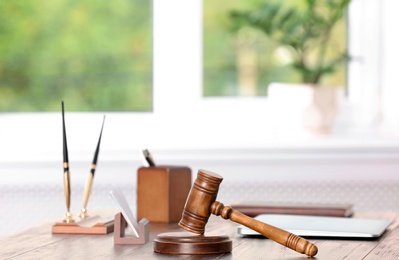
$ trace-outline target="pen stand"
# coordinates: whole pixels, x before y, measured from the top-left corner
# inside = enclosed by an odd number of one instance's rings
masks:
[[[130,237],[125,236],[125,231],[127,222],[126,221],[121,213],[119,213],[115,215],[115,221],[114,240],[114,244],[145,244],[148,242],[149,238],[149,222],[148,220],[144,218],[140,220],[139,225],[139,231],[138,229],[139,236],[138,238],[130,236]]]
[[[183,166],[154,166],[150,167],[139,167],[137,174],[137,219],[145,218],[152,222],[156,222],[169,223],[178,222],[181,218],[186,199],[191,188],[191,169]]]
[[[71,234],[94,235],[104,235],[114,231],[114,218],[108,214],[106,215],[102,215],[101,220],[94,219],[94,223],[91,223],[88,227],[80,225],[80,222],[67,223],[63,222],[59,222],[55,223],[52,227],[52,234]],[[89,219],[86,220],[90,221]]]

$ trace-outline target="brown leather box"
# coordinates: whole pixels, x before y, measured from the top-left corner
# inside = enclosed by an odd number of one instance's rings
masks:
[[[154,167],[139,167],[137,174],[137,219],[145,218],[152,222],[159,222],[168,223],[180,221],[185,203],[189,192],[191,188],[191,169],[184,166],[158,166]]]

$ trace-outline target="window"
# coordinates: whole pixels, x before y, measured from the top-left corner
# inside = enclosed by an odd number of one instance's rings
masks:
[[[150,111],[152,106],[152,58],[150,1],[120,0],[109,2],[86,0],[68,0],[66,1],[5,1],[0,4],[0,34],[2,39],[0,43],[0,111],[20,112],[29,111],[59,111],[61,100],[65,100],[66,108],[70,111]]]
[[[202,1],[165,0],[153,0],[154,42],[153,46],[154,66],[154,74],[153,113],[108,113],[104,128],[101,156],[103,160],[129,160],[135,152],[136,147],[145,146],[152,149],[172,150],[176,149],[251,148],[261,148],[295,144],[308,145],[308,140],[293,134],[285,135],[275,129],[275,123],[269,117],[279,111],[269,111],[267,105],[267,97],[202,97]],[[397,50],[393,47],[397,40],[392,34],[394,30],[381,32],[386,23],[390,29],[398,18],[392,13],[394,2],[384,1],[383,10],[378,0],[354,0],[350,10],[350,16],[357,20],[349,21],[350,39],[349,49],[357,55],[349,67],[349,97],[338,118],[336,133],[338,139],[353,141],[365,137],[361,132],[378,122],[376,113],[384,113],[393,124],[396,120],[397,103],[397,79],[391,65],[397,56]],[[29,160],[48,158],[58,162],[61,157],[61,119],[60,112],[23,114],[5,113],[0,114],[0,126],[1,160]],[[91,158],[100,130],[103,113],[73,113],[66,111],[67,130],[71,161],[78,152],[87,154],[86,158]],[[384,9],[388,16],[380,16]],[[330,139],[320,139],[328,144]],[[385,50],[382,44],[386,44],[389,48]],[[383,71],[380,66],[387,66]]]
[[[346,33],[346,14],[345,1],[260,1],[256,0],[246,1],[218,1],[204,0],[204,46],[204,96],[211,96],[255,96],[266,96],[269,83],[274,82],[288,82],[318,84],[336,87],[344,87],[347,55]]]

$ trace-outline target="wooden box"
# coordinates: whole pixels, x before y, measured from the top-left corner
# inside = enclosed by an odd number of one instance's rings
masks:
[[[170,223],[180,221],[185,203],[189,192],[191,188],[191,169],[183,166],[155,166],[153,167],[142,167],[138,169],[137,176],[137,219],[145,218],[152,222],[157,222]]]

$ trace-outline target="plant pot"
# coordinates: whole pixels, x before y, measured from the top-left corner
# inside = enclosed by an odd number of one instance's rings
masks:
[[[270,83],[268,90],[268,99],[273,110],[279,118],[278,123],[283,127],[290,127],[287,129],[300,128],[309,133],[322,135],[326,135],[331,133],[334,123],[337,111],[339,98],[342,94],[342,88],[326,87],[322,87],[313,85],[301,84],[277,83]]]

